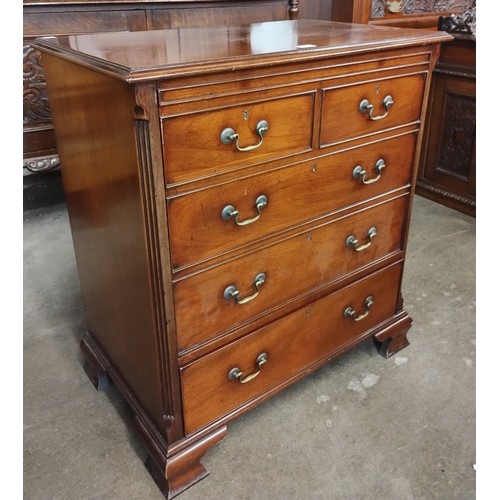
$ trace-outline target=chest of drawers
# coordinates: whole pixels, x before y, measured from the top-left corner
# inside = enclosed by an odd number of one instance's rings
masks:
[[[412,321],[404,310],[400,291],[422,123],[432,70],[442,42],[452,38],[442,33],[301,20],[205,28],[39,38],[34,44],[42,52],[88,329],[81,340],[88,374],[98,389],[113,381],[131,406],[148,454],[147,467],[165,495],[170,499],[207,474],[200,461],[207,449],[223,437],[231,420],[362,341],[372,337],[383,355],[389,356],[408,344],[406,335]]]

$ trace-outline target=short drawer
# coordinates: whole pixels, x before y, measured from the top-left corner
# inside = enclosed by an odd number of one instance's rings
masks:
[[[401,249],[402,226],[407,206],[407,196],[401,196],[392,200],[327,223],[310,230],[296,234],[274,245],[266,247],[174,283],[175,316],[179,348],[180,352],[246,323],[296,297],[318,288],[340,277]]]
[[[229,251],[288,228],[302,224],[338,210],[409,184],[415,148],[416,132],[359,147],[288,167],[168,199],[167,204],[170,229],[172,266],[175,270]]]
[[[314,99],[315,93],[308,93],[264,101],[249,103],[225,108],[184,115],[163,118],[162,125],[165,172],[167,185],[192,179],[207,177],[229,170],[302,152],[311,149]]]
[[[324,91],[322,111],[320,139],[321,146],[325,146],[348,140],[417,121],[420,119],[421,109],[426,73],[420,73],[415,75],[376,80],[365,83],[327,89]]]
[[[361,339],[365,333],[396,313],[400,286],[401,264],[396,264],[290,314],[204,357],[181,369],[181,377],[185,432],[191,433],[260,396],[304,372],[310,367],[330,358],[340,349]]]

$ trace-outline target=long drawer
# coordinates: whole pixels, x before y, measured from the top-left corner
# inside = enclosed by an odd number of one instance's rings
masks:
[[[361,339],[366,332],[396,313],[402,265],[396,264],[382,270],[289,315],[182,368],[181,373],[185,432],[190,433],[231,412],[244,404],[292,378],[312,365],[330,358],[338,350]]]
[[[402,225],[407,207],[407,195],[389,201],[330,222],[298,234],[272,246],[267,247],[181,280],[174,284],[175,312],[179,351],[185,350],[251,320],[288,301],[328,283],[341,276],[401,249]]]
[[[312,149],[313,112],[315,92],[291,96],[245,103],[233,106],[164,118],[162,122],[165,174],[167,184],[215,175],[238,167],[275,159]]]
[[[288,167],[176,197],[167,200],[171,245],[171,262],[174,270],[199,262],[291,227],[310,221],[339,209],[399,188],[409,184],[414,153],[416,133],[410,133],[388,140],[377,142]],[[263,196],[265,203],[259,206]]]
[[[423,72],[418,74],[382,79],[378,79],[361,84],[353,84],[325,89],[323,97],[322,118],[320,140],[321,146],[325,146],[378,132],[387,129],[418,121],[420,117],[424,86],[427,73]]]

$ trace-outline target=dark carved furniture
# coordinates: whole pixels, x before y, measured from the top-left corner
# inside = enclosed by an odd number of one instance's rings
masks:
[[[332,3],[332,19],[347,22],[365,23],[417,28],[436,28],[440,17],[463,12],[475,6],[475,0],[344,0],[340,1],[322,0]]]
[[[175,496],[207,474],[200,461],[206,450],[225,436],[227,423],[366,339],[372,338],[386,357],[408,345],[407,332],[413,322],[403,308],[401,284],[421,133],[432,72],[442,42],[452,38],[447,33],[303,20],[212,27],[54,37],[36,41],[34,46],[42,52],[88,329],[82,340],[87,372],[97,388],[105,388],[111,378],[131,406],[148,454],[147,467],[167,498]]]
[[[476,52],[475,29],[475,11],[469,11],[461,15],[441,18],[439,28],[454,34],[454,42],[445,45],[435,69],[429,102],[429,111],[425,126],[425,131],[416,187],[416,192],[420,195],[475,217],[476,211]]]
[[[36,37],[53,35],[100,32],[105,31],[139,31],[181,27],[291,19],[296,18],[298,13],[298,0],[227,1],[223,0],[123,0],[23,0],[23,168],[29,172],[47,172],[59,166],[59,162],[51,117],[50,104],[46,95],[44,74],[39,52],[30,45]]]

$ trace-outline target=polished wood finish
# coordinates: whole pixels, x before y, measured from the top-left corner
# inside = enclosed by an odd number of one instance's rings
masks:
[[[476,0],[458,0],[415,2],[402,2],[398,0],[348,0],[340,2],[333,2],[331,19],[337,21],[417,28],[428,28],[446,30],[455,34],[454,42],[444,46],[435,70],[430,99],[430,108],[425,125],[425,134],[416,185],[417,194],[474,217],[476,212],[476,144],[476,42],[469,23],[475,24]],[[323,2],[330,4],[329,0]]]
[[[430,108],[425,127],[425,133],[416,186],[417,194],[474,217],[476,213],[476,41],[458,38],[444,47],[435,70],[430,99]]]
[[[370,208],[348,216],[342,216],[297,234],[274,245],[271,251],[264,245],[252,252],[218,266],[211,267],[205,271],[175,282],[174,289],[178,343],[181,351],[208,340],[215,335],[225,335],[229,329],[239,328],[240,324],[254,320],[291,301],[337,280],[344,275],[401,250],[402,216],[406,210],[407,200],[405,196]],[[225,300],[222,295],[227,287],[234,284],[244,297],[252,294],[254,277],[263,272],[267,275],[257,298],[243,307],[232,300]],[[368,239],[367,234],[372,226],[378,231],[369,248],[358,253],[352,248],[346,246],[346,238],[353,236],[363,244]]]
[[[392,127],[396,127],[417,121],[420,116],[426,72],[422,71],[418,74],[414,74],[415,69],[411,68],[406,75],[395,78],[389,78],[385,75],[379,79],[375,79],[371,76],[348,86],[341,85],[337,87],[325,89],[323,99],[323,111],[325,118],[321,132],[320,141],[323,146],[345,141],[358,134],[374,133]],[[373,117],[380,117],[387,113],[384,119],[371,120],[368,113],[349,114],[349,110],[358,108],[365,99],[373,106]],[[390,96],[394,103],[388,110],[383,107],[383,100]],[[343,119],[343,127],[336,127],[335,123]]]
[[[218,175],[229,169],[234,169],[311,150],[314,101],[315,93],[306,93],[301,95],[290,96],[282,96],[278,99],[264,100],[257,94],[233,96],[234,104],[226,98],[225,108],[207,111],[205,103],[200,103],[199,112],[165,118],[162,122],[164,153],[168,160],[165,171],[167,184],[173,184],[204,176]],[[272,117],[272,122],[264,136],[262,146],[243,156],[233,145],[221,143],[221,132],[227,127],[232,128],[239,136],[239,141],[242,147],[256,144],[259,139],[256,128],[260,120]],[[211,106],[224,104],[214,99],[208,104]],[[185,152],[190,149],[190,161],[186,163]]]
[[[181,369],[185,425],[188,434],[230,413],[274,387],[288,385],[291,379],[298,378],[302,372],[331,358],[346,345],[357,343],[363,337],[369,335],[371,329],[395,313],[397,309],[399,283],[401,278],[401,265],[398,263],[308,305],[263,328],[204,357]],[[243,384],[236,380],[229,380],[228,374],[233,367],[237,367],[246,375],[256,372],[255,361],[262,351],[268,355],[267,361],[255,379]],[[344,310],[349,306],[361,311],[366,307],[364,303],[368,296],[372,296],[374,301],[367,316],[358,322],[344,315]]]
[[[208,448],[221,440],[230,421],[369,337],[374,340],[385,357],[408,345],[407,333],[412,321],[403,308],[401,285],[415,177],[431,74],[442,42],[452,38],[444,33],[300,20],[213,27],[53,37],[36,40],[34,47],[42,52],[88,328],[82,340],[87,372],[98,389],[113,381],[130,405],[148,455],[147,466],[164,495],[170,499],[208,474],[200,461]],[[390,90],[395,100],[386,118],[374,121],[358,109],[361,98],[378,99]],[[234,212],[225,220],[221,214],[230,203],[249,224],[237,226]],[[237,151],[236,138],[223,142],[220,131],[232,127],[245,151]],[[261,119],[269,123],[260,143],[255,126]],[[260,194],[268,198],[264,207],[256,208],[255,203]],[[353,172],[359,167],[366,172],[361,177]],[[374,167],[383,159],[383,171]]]
[[[30,172],[36,173],[49,171],[60,166],[53,129],[51,107],[47,97],[44,71],[39,51],[30,44],[37,37],[55,35],[108,32],[153,30],[193,26],[224,25],[290,19],[295,19],[298,14],[298,0],[245,0],[228,2],[224,0],[86,0],[23,0],[23,166]]]
[[[292,221],[297,225],[320,220],[344,208],[404,187],[410,184],[413,151],[415,147],[416,133],[415,128],[402,134],[367,145],[344,149],[317,159],[313,163],[309,160],[290,165],[286,164],[280,168],[246,177],[244,185],[238,179],[224,184],[218,183],[204,189],[183,193],[167,198],[169,218],[172,222],[170,227],[172,266],[175,272],[181,275],[185,268],[207,260],[219,254],[248,251],[248,245],[257,240],[274,237],[290,227]],[[230,204],[238,209],[243,220],[250,219],[256,215],[255,201],[263,193],[269,200],[258,221],[247,227],[240,227],[232,220],[224,220],[221,215],[223,208]],[[375,164],[382,159],[386,166],[379,181],[365,185],[353,177],[353,171],[358,166],[365,168],[371,177],[376,177]],[[314,191],[315,195],[312,199],[303,185]],[[193,220],[198,221],[195,225],[186,223]]]

